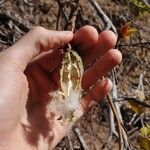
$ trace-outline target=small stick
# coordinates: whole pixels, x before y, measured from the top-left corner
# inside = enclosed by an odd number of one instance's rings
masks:
[[[81,135],[81,133],[79,129],[80,128],[75,127],[77,128],[74,128],[74,130],[76,134],[77,135],[80,142],[84,150],[89,150],[88,146],[86,145],[85,141]]]
[[[112,95],[113,99],[111,100],[117,100],[118,98],[117,85],[116,73],[116,69],[114,68],[112,71],[113,87],[112,88]],[[122,115],[121,114],[120,107],[119,103],[114,103],[114,105],[116,109],[118,115],[120,119],[121,123],[123,123]]]
[[[5,2],[7,1],[3,0],[0,0],[0,5],[4,3]]]
[[[118,128],[119,140],[120,138],[119,146],[119,150],[123,150],[123,146],[122,143],[123,141],[121,128],[122,128],[119,118],[118,114],[117,113],[114,105],[110,94],[108,92],[107,97],[109,102],[114,115],[116,119],[116,123]]]
[[[135,131],[139,130],[139,127],[136,127],[134,128],[130,131],[128,133],[129,136],[133,135],[135,132]]]
[[[114,100],[114,102],[128,101],[132,101],[144,107],[150,108],[150,105],[143,101],[140,101],[138,98],[134,97],[124,97],[120,98],[118,100]]]
[[[68,30],[72,31],[73,33],[75,29],[75,25],[78,12],[80,8],[79,7],[79,0],[75,7],[75,9],[72,13],[70,18],[67,24],[67,28],[66,26],[67,30]]]
[[[13,17],[8,15],[9,14],[1,13],[0,14],[0,19],[2,22],[11,20],[13,23],[17,25],[19,29],[20,29],[24,32],[26,33],[27,32],[30,30],[27,26],[17,20]]]
[[[150,45],[150,42],[148,41],[146,42],[142,42],[130,44],[118,44],[118,47],[126,46],[130,46],[134,47],[139,46],[145,46]]]
[[[59,4],[59,8],[57,18],[56,26],[56,30],[59,30],[59,27],[61,15],[61,9]]]
[[[61,0],[56,0],[59,6],[60,10],[62,13],[62,14],[67,21],[69,20],[68,16],[66,14],[63,10],[63,4],[59,1]]]
[[[136,112],[132,117],[132,118],[128,124],[131,126],[132,124],[135,120],[137,116]]]
[[[110,123],[110,129],[109,134],[108,143],[112,138],[114,134],[117,138],[118,136],[118,134],[116,130],[115,124],[114,115],[112,111],[110,104],[109,107],[109,123],[110,121],[109,125]]]
[[[74,150],[70,137],[69,133],[67,136],[69,148],[69,150]]]
[[[144,91],[143,78],[144,78],[143,74],[140,74],[138,87],[137,89],[142,91],[143,93]]]
[[[103,17],[103,19],[107,25],[106,28],[107,29],[108,29],[112,28],[113,32],[117,35],[119,35],[117,33],[117,29],[116,28],[113,24],[111,20],[109,18],[101,8],[98,4],[96,0],[89,0],[90,3],[94,6],[97,11],[99,15]]]
[[[148,6],[150,9],[150,5],[149,1],[145,0],[142,1],[146,4],[144,5]]]

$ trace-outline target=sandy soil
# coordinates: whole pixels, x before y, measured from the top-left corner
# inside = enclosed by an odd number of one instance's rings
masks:
[[[117,84],[118,97],[127,96],[134,96],[136,95],[135,91],[138,87],[139,81],[140,76],[143,75],[143,85],[144,89],[143,93],[145,97],[144,101],[150,104],[150,39],[149,32],[150,34],[150,29],[147,24],[150,24],[150,15],[143,16],[142,18],[138,18],[133,15],[128,9],[125,5],[121,5],[117,0],[98,0],[101,7],[110,18],[113,22],[116,27],[118,28],[126,22],[132,21],[134,27],[138,30],[133,36],[128,39],[120,41],[118,48],[122,52],[123,56],[123,61],[121,65],[117,69],[117,74],[118,86]],[[58,17],[58,6],[56,0],[41,0],[37,1],[33,0],[4,0],[4,3],[0,4],[0,14],[4,13],[7,14],[13,18],[18,21],[18,24],[11,21],[11,19],[7,22],[0,20],[0,34],[6,35],[0,40],[7,42],[0,42],[0,50],[2,50],[16,41],[30,28],[34,26],[39,25],[43,26],[49,29],[56,29],[56,25]],[[74,130],[75,127],[79,128],[83,139],[90,150],[117,150],[118,148],[117,140],[115,137],[108,142],[109,134],[109,109],[105,99],[103,102],[98,104],[94,107],[78,121],[68,135],[58,145],[54,150],[60,150],[71,149],[68,145],[70,140],[74,149],[84,149]],[[92,25],[100,31],[104,30],[106,25],[96,11],[90,4],[87,0],[81,0],[82,9],[81,16],[79,16],[76,26],[76,30],[82,26],[88,24]],[[122,112],[126,115],[126,113],[130,113],[129,117],[124,118],[125,123],[126,122],[130,121],[133,112],[128,109],[128,102],[123,102]],[[130,137],[133,145],[139,149],[136,142],[136,138],[138,137],[138,131]],[[65,26],[65,20],[62,16],[60,20],[59,30],[63,30]],[[143,112],[147,117],[147,122],[150,122],[150,110],[143,108]],[[20,28],[16,27],[19,23],[19,22],[23,23],[27,28]],[[66,9],[66,14],[68,13]],[[5,36],[8,38],[6,40]]]

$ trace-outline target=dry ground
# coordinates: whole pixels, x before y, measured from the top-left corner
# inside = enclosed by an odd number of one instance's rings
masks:
[[[116,27],[120,26],[125,22],[131,21],[138,31],[130,39],[119,42],[119,49],[123,55],[123,61],[121,65],[117,68],[117,77],[118,83],[117,87],[118,93],[118,97],[134,95],[139,83],[139,78],[142,73],[143,79],[144,93],[145,97],[144,101],[150,104],[150,43],[150,35],[150,27],[149,29],[150,21],[150,15],[143,16],[142,18],[135,18],[129,11],[126,6],[122,5],[116,0],[98,0],[101,7],[111,19]],[[9,21],[4,21],[0,16],[0,34],[5,35],[4,37],[0,36],[0,50],[1,50],[12,44],[17,40],[30,28],[34,26],[39,25],[43,26],[49,29],[56,29],[56,26],[58,14],[58,6],[56,0],[38,0],[40,1],[32,0],[4,0],[4,3],[0,4],[0,14],[4,13],[7,14],[17,21],[23,23],[26,27],[15,27],[19,24],[17,22],[14,26],[14,22],[10,19]],[[91,109],[91,111],[84,115],[75,125],[75,127],[78,127],[85,142],[90,150],[117,150],[118,148],[117,139],[111,140],[108,143],[109,131],[109,120],[108,107],[105,101],[102,102]],[[90,4],[87,0],[82,0],[82,12],[83,20],[78,20],[77,29],[86,24],[89,24],[94,26],[100,31],[105,29],[105,24],[95,10]],[[70,149],[68,145],[70,140],[75,150],[76,149],[84,149],[73,128],[68,137],[64,138],[54,150]],[[138,131],[129,138],[133,139],[133,145],[139,149],[136,143]],[[147,122],[150,122],[150,109],[144,109],[144,114],[146,114]],[[59,29],[60,30],[64,28],[64,19],[61,19]],[[127,116],[125,121],[129,121],[132,114],[129,110],[125,112],[131,113],[129,119]],[[122,109],[127,110],[126,106],[129,104],[125,103]]]

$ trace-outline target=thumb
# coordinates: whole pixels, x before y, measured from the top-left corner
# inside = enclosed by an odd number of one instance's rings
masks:
[[[54,31],[46,29],[42,27],[36,27],[30,31],[17,42],[12,46],[3,52],[6,54],[7,58],[7,60],[11,61],[11,64],[13,61],[13,64],[17,64],[16,66],[20,68],[18,69],[24,70],[29,62],[36,56],[41,52],[51,50],[49,49],[61,47],[63,45],[71,41],[73,37],[73,33],[70,31]]]

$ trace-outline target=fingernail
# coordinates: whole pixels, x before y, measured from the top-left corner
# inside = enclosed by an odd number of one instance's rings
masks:
[[[108,82],[108,78],[103,78],[102,80],[103,84],[107,84]]]

